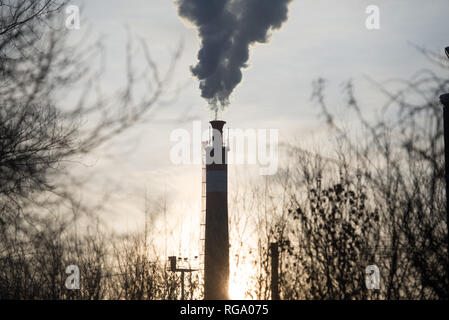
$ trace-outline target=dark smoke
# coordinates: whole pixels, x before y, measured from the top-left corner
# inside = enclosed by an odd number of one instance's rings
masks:
[[[277,29],[287,20],[288,12],[288,4],[293,0],[176,0],[179,10],[179,14],[195,24],[198,28],[201,41],[201,48],[198,54],[198,64],[191,67],[191,71],[200,81],[200,88],[203,96],[209,103],[213,109],[222,108],[228,105],[230,95],[234,89],[242,80],[242,68],[247,67],[250,45],[257,43],[264,43],[268,41],[270,30]]]

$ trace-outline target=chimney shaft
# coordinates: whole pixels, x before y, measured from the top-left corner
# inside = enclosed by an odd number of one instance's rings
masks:
[[[205,235],[204,286],[205,300],[228,300],[229,265],[229,247],[228,224],[227,187],[227,170],[226,155],[227,149],[223,144],[223,127],[226,121],[215,120],[210,122],[211,125],[214,130],[212,145],[206,147],[206,217]],[[216,152],[220,153],[221,157],[213,157]]]

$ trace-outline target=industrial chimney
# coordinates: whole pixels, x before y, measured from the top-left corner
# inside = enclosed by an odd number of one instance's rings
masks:
[[[228,300],[229,260],[228,210],[227,201],[227,148],[223,142],[223,127],[226,121],[214,120],[210,122],[213,130],[212,139],[209,144],[205,149],[205,187],[206,191],[205,218],[204,270],[204,294],[206,300]]]

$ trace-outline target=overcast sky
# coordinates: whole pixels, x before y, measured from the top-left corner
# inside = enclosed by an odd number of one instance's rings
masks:
[[[381,83],[393,78],[408,78],[421,69],[434,67],[409,43],[416,44],[441,53],[444,46],[449,45],[449,1],[445,0],[344,0],[340,1],[320,0],[293,0],[289,12],[289,18],[282,29],[273,32],[270,43],[252,47],[248,70],[244,70],[244,79],[232,94],[230,106],[223,116],[231,128],[279,128],[281,141],[293,136],[305,141],[313,137],[319,137],[324,127],[319,111],[310,100],[313,80],[322,77],[329,80],[329,106],[338,110],[342,103],[341,86],[344,81],[353,78],[362,106],[368,111],[380,106],[383,98],[376,89],[365,80],[366,75]],[[154,58],[162,67],[167,65],[170,54],[181,40],[184,44],[184,49],[176,70],[175,81],[186,85],[175,103],[160,108],[159,119],[175,118],[188,110],[188,115],[203,122],[204,128],[210,117],[205,101],[199,96],[198,81],[190,75],[189,67],[195,63],[199,44],[196,29],[179,18],[173,0],[91,0],[72,2],[82,6],[80,31],[72,31],[72,37],[79,37],[88,29],[91,38],[102,37],[107,53],[104,89],[112,94],[124,76],[125,50],[128,26],[131,34],[144,38]],[[196,225],[201,193],[201,171],[199,166],[175,166],[169,162],[170,132],[180,126],[191,128],[190,122],[173,124],[163,121],[136,128],[123,139],[107,147],[109,156],[97,156],[95,170],[103,172],[105,177],[119,181],[120,185],[126,187],[127,192],[113,197],[115,212],[109,219],[114,223],[126,228],[132,228],[142,222],[143,198],[145,187],[155,194],[165,189],[169,199],[176,199],[176,205],[171,205],[170,214],[183,222],[182,232]],[[365,23],[367,16],[365,10],[368,5],[377,5],[380,10],[380,30],[366,30]],[[125,140],[134,142],[125,152],[121,152]]]

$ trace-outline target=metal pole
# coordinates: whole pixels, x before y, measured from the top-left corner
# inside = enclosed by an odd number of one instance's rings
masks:
[[[447,93],[440,96],[440,100],[443,105],[444,133],[444,138],[445,160],[445,171],[446,193],[446,211],[447,233],[447,246],[448,260],[449,258],[449,108],[449,94]],[[449,279],[449,270],[446,270],[448,279]],[[447,267],[449,268],[449,263]]]
[[[271,288],[272,300],[278,300],[280,299],[279,295],[278,280],[279,282],[278,272],[279,256],[278,247],[278,243],[275,242],[270,244],[271,266]]]
[[[186,272],[182,271],[181,272],[181,300],[184,300],[185,299],[184,292],[184,273]]]

